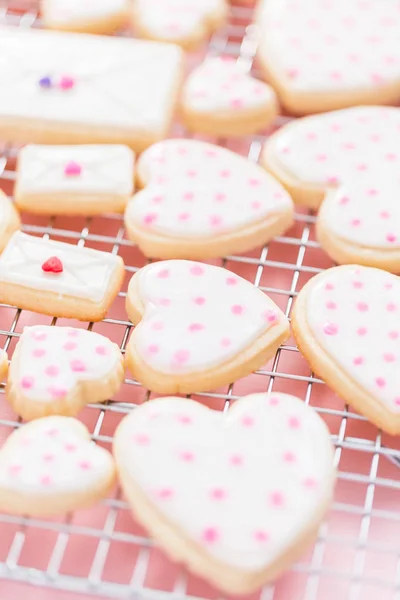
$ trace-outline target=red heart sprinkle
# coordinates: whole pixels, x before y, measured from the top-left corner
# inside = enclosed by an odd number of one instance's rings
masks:
[[[55,257],[51,257],[46,261],[42,264],[42,269],[44,272],[53,273],[62,273],[63,271],[63,267],[62,263],[59,258],[54,256]]]

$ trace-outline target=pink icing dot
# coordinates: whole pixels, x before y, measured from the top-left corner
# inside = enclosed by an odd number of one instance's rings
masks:
[[[263,313],[263,317],[268,323],[272,323],[276,322],[278,318],[277,315],[276,311],[269,309]]]
[[[223,221],[222,217],[219,215],[210,215],[209,219],[211,226],[216,227],[222,226],[221,225]]]
[[[67,389],[60,387],[52,386],[48,388],[47,389],[47,390],[50,395],[53,399],[64,398],[67,394],[68,393]]]
[[[182,146],[178,147],[177,150],[178,154],[183,155],[187,154],[188,153],[188,149],[186,147]]]
[[[255,201],[251,202],[251,208],[254,210],[258,210],[262,207],[262,203],[259,201]]]
[[[165,269],[161,269],[157,274],[157,277],[163,279],[165,279],[169,277],[170,273],[169,269],[163,268]]]
[[[330,310],[335,310],[337,308],[337,304],[335,302],[331,301],[330,301],[326,303],[326,308]]]
[[[92,464],[88,461],[87,460],[83,460],[78,463],[79,468],[82,470],[89,470],[92,468]]]
[[[189,178],[193,178],[197,176],[198,174],[196,170],[192,169],[191,169],[186,172],[186,173]]]
[[[230,463],[235,466],[241,466],[243,463],[243,458],[239,455],[235,455],[237,454],[230,456]]]
[[[47,486],[51,485],[52,481],[52,479],[49,475],[45,475],[40,477],[40,482],[43,486]]]
[[[269,404],[272,406],[278,406],[280,402],[278,397],[272,396],[269,400]]]
[[[231,176],[231,174],[230,170],[226,169],[225,170],[221,170],[220,172],[220,176],[223,178],[227,178]]]
[[[396,304],[393,303],[393,302],[389,302],[391,303],[388,303],[386,307],[387,309],[387,311],[392,312],[396,311]]]
[[[64,344],[63,348],[68,351],[73,350],[77,348],[77,344],[75,342],[69,341]]]
[[[54,455],[52,454],[47,454],[43,455],[43,460],[46,462],[52,462],[54,459]]]
[[[159,331],[163,329],[164,327],[164,323],[160,321],[154,321],[156,322],[152,323],[151,329],[157,331]]]
[[[157,490],[155,494],[159,499],[166,500],[170,499],[174,494],[173,490],[170,488],[162,488],[158,490]]]
[[[316,160],[319,162],[323,162],[326,161],[328,157],[327,156],[326,154],[319,154],[316,156]]]
[[[79,331],[75,329],[70,329],[67,334],[70,337],[77,337],[79,335]]]
[[[363,282],[355,280],[355,281],[352,282],[353,287],[357,289],[360,289],[364,287],[364,286]]]
[[[226,337],[223,337],[221,341],[221,346],[225,347],[229,347],[231,344],[232,343],[230,339]]]
[[[290,463],[295,462],[296,459],[294,453],[289,451],[283,454],[283,460],[286,462]]]
[[[206,300],[204,297],[200,296],[199,296],[195,298],[194,299],[194,303],[199,306],[201,306],[205,304]]]
[[[396,331],[393,331],[389,332],[389,335],[390,339],[398,339],[399,337],[399,333]]]
[[[9,466],[8,471],[10,475],[14,476],[21,472],[22,470],[22,465],[16,464],[14,465],[10,465],[10,468]]]
[[[170,305],[171,302],[170,299],[166,298],[160,298],[159,300],[159,304],[162,306],[166,307]]]
[[[362,172],[368,170],[368,165],[367,165],[363,163],[360,164],[356,166],[357,170]]]
[[[227,277],[226,282],[227,285],[229,286],[233,286],[237,284],[238,282],[238,280],[234,277]]]
[[[325,290],[330,291],[334,289],[335,289],[334,285],[330,283],[327,283],[325,286]]]
[[[323,329],[324,333],[331,336],[332,335],[337,335],[339,330],[338,326],[336,324],[332,323],[326,323],[323,327]]]
[[[237,315],[242,315],[244,311],[244,307],[240,305],[233,305],[231,308],[231,310],[232,314]]]
[[[258,179],[254,178],[250,178],[248,181],[249,185],[252,187],[256,187],[260,185],[261,185],[261,181]]]
[[[133,441],[139,445],[143,446],[148,445],[149,445],[150,441],[150,439],[148,435],[139,433],[140,434],[136,434],[133,438]]]
[[[244,103],[242,99],[238,98],[233,98],[230,103],[232,107],[232,108],[237,109],[242,108],[244,105]]]
[[[192,275],[199,276],[203,275],[205,271],[205,269],[199,265],[195,265],[190,268],[190,272]]]
[[[393,285],[390,283],[386,283],[384,286],[385,289],[387,290],[392,289]]]
[[[103,345],[100,345],[95,348],[96,355],[97,354],[103,356],[108,354],[108,349],[107,347]]]
[[[299,429],[300,427],[300,421],[298,417],[294,416],[293,416],[289,418],[288,423],[289,427],[292,429]]]
[[[57,366],[53,365],[49,365],[45,370],[45,374],[48,376],[53,377],[57,376],[59,374],[59,370]]]
[[[357,335],[362,336],[363,336],[367,334],[367,328],[363,327],[360,327],[357,331]]]
[[[163,196],[161,195],[157,195],[153,197],[152,200],[153,203],[158,204],[162,202],[163,200]]]
[[[36,331],[32,333],[32,337],[36,340],[39,341],[43,341],[47,338],[47,334],[40,332],[39,332]]]
[[[226,491],[221,488],[215,488],[210,491],[210,495],[213,500],[222,500],[227,497]]]
[[[183,199],[186,201],[191,201],[193,200],[195,196],[193,192],[185,192],[183,195]]]
[[[249,428],[254,426],[255,422],[253,418],[249,416],[245,416],[241,419],[241,423],[245,428],[249,427]]]
[[[213,158],[217,156],[217,152],[215,150],[209,149],[204,153],[208,156],[208,157]]]
[[[339,199],[339,204],[341,205],[345,205],[349,203],[350,201],[349,197],[345,196],[344,196]]]
[[[185,212],[178,214],[178,220],[181,221],[187,221],[190,217],[191,216],[190,213],[186,212]]]
[[[205,327],[203,324],[199,323],[191,323],[188,328],[190,332],[195,332],[203,330]]]
[[[187,451],[183,451],[185,452],[181,452],[180,455],[181,459],[185,462],[193,462],[195,457],[194,458],[194,453]]]
[[[269,535],[267,532],[261,530],[257,530],[254,534],[254,537],[257,542],[263,543],[268,542],[270,536]]]
[[[283,494],[279,491],[273,491],[269,496],[269,500],[270,504],[274,507],[282,507],[285,503],[285,499]]]
[[[304,487],[311,490],[311,489],[315,489],[317,487],[317,483],[315,479],[311,477],[309,477],[305,479],[303,483],[304,483]]]
[[[68,452],[73,452],[77,450],[77,446],[75,444],[67,443],[65,445],[65,450]]]
[[[383,356],[385,362],[386,362],[390,363],[395,361],[396,360],[396,356],[392,353],[385,353]]]
[[[390,233],[386,235],[386,240],[390,243],[396,242],[397,238],[396,234]]]
[[[183,349],[179,350],[174,353],[174,362],[180,364],[178,365],[182,365],[184,364],[188,361],[190,357],[190,353],[189,350]]]
[[[398,406],[400,406],[400,395],[398,398],[397,396],[394,400],[394,403]]]
[[[86,370],[86,366],[84,362],[81,360],[77,359],[70,362],[70,367],[73,372],[85,372]]]
[[[214,527],[208,527],[202,531],[202,540],[208,544],[212,544],[217,542],[218,541],[220,536],[217,529]]]
[[[218,192],[220,193],[216,193],[214,198],[215,198],[216,201],[219,202],[225,201],[227,197],[228,196],[224,193]]]
[[[361,222],[361,220],[357,218],[356,219],[352,219],[350,222],[351,225],[355,227],[356,227],[360,226]]]
[[[35,348],[32,353],[35,358],[40,358],[46,354],[46,350],[42,348]]]
[[[357,366],[360,365],[362,365],[364,362],[364,358],[360,356],[353,358],[353,364]]]
[[[333,175],[329,175],[327,178],[327,183],[330,184],[334,185],[338,183],[339,180],[337,176]]]
[[[143,222],[145,225],[149,225],[153,224],[156,220],[157,218],[157,214],[155,213],[147,213],[143,218]]]
[[[186,415],[178,415],[177,419],[179,423],[186,425],[192,423],[192,419],[190,416]]]
[[[375,379],[376,385],[380,388],[384,388],[386,386],[386,382],[384,378],[380,377],[378,377]]]
[[[367,191],[367,195],[372,196],[374,196],[378,194],[378,191],[376,189],[372,188],[368,190]]]
[[[365,312],[369,310],[369,307],[367,303],[365,302],[358,302],[356,305],[357,310],[361,312]]]
[[[157,354],[159,351],[159,346],[155,344],[150,344],[147,349],[150,354]]]
[[[297,78],[299,74],[299,70],[294,68],[290,68],[292,69],[288,69],[286,73],[287,73],[288,78],[293,80]]]
[[[53,427],[49,429],[48,429],[46,433],[51,437],[56,437],[58,435],[59,431],[57,428]]]

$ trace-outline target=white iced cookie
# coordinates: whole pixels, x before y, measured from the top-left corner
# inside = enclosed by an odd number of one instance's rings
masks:
[[[149,389],[162,393],[189,393],[207,390],[227,384],[249,374],[263,365],[289,336],[289,325],[286,317],[270,298],[247,281],[229,271],[222,268],[192,261],[173,260],[148,265],[133,276],[128,289],[126,308],[131,321],[136,325],[128,344],[126,355],[127,364],[134,376]]]
[[[10,199],[0,190],[0,252],[4,249],[13,233],[19,229],[20,225],[20,219],[18,213]]]
[[[322,204],[317,221],[317,233],[319,241],[328,254],[338,263],[354,263],[379,267],[396,272],[400,271],[400,204],[398,200],[400,149],[399,141],[400,129],[400,109],[384,107],[358,107],[302,119],[285,126],[269,139],[265,146],[262,159],[264,166],[278,178],[291,193],[295,202],[316,208]]]
[[[242,65],[229,57],[214,58],[207,59],[190,74],[184,85],[181,102],[182,117],[186,127],[192,131],[216,136],[247,135],[253,134],[263,129],[273,121],[279,111],[275,93],[270,86],[252,77]]]
[[[20,308],[50,315],[90,321],[102,320],[119,291],[124,275],[124,264],[122,258],[110,253],[28,235],[16,231],[0,258],[0,302],[14,305]]]
[[[114,455],[123,488],[136,517],[173,559],[184,562],[190,570],[204,577],[223,591],[234,594],[251,592],[276,577],[295,560],[316,536],[319,525],[331,501],[334,481],[333,450],[328,429],[319,416],[307,405],[293,396],[276,393],[250,395],[235,403],[227,413],[211,410],[196,402],[180,398],[164,398],[145,403],[124,419],[117,430],[114,443]]]
[[[147,187],[134,196],[126,209],[125,220],[128,235],[146,255],[164,258],[208,258],[244,252],[268,242],[271,238],[284,232],[293,222],[293,206],[290,196],[279,183],[259,166],[248,159],[226,149],[196,140],[170,139],[153,146],[140,157],[137,168],[139,185]]]
[[[261,0],[257,10],[256,20],[260,28],[259,63],[267,78],[274,85],[285,108],[296,114],[305,114],[330,110],[361,104],[397,103],[400,96],[400,25],[398,0]]]
[[[136,32],[142,37],[153,40],[175,43],[188,50],[195,49],[215,31],[224,24],[227,17],[227,11],[226,0],[176,0],[133,0],[132,17],[132,22]]]
[[[0,381],[4,381],[7,375],[8,369],[8,357],[6,352],[2,349],[0,349]]]
[[[292,324],[296,340],[302,353],[313,368],[343,400],[351,405],[375,424],[391,434],[400,434],[400,399],[399,376],[400,344],[400,278],[378,269],[356,266],[342,266],[327,270],[311,279],[301,291],[294,308]]]
[[[171,44],[152,43],[123,37],[99,36],[49,31],[27,28],[0,27],[0,79],[3,83],[0,98],[0,136],[2,140],[24,144],[124,144],[139,152],[156,142],[165,138],[169,130],[178,98],[183,66],[183,54],[181,49]],[[82,0],[81,5],[87,5],[88,0]]]
[[[44,24],[48,28],[82,33],[86,32],[89,33],[106,34],[114,32],[123,26],[127,20],[129,15],[129,0],[41,0],[41,12]]]
[[[103,145],[55,146],[27,145],[18,153],[17,176],[14,194],[17,206],[22,210],[40,214],[95,215],[107,212],[123,212],[128,200],[134,189],[134,155],[130,147],[119,145]]]
[[[91,505],[107,495],[115,480],[115,471],[113,458],[109,452],[91,442],[88,430],[81,422],[69,417],[52,416],[37,420],[21,427],[10,435],[0,451],[0,511],[23,515],[27,514],[37,516],[62,513]]]
[[[45,326],[25,327],[12,358],[6,391],[7,399],[17,414],[25,420],[29,420],[55,414],[74,416],[88,403],[102,402],[113,396],[119,389],[124,377],[123,358],[118,346],[102,335],[91,331],[67,327]]]

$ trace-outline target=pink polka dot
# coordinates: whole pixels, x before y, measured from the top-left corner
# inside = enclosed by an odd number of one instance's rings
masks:
[[[108,349],[107,347],[103,345],[98,345],[100,346],[96,346],[95,350],[96,354],[101,355],[99,356],[104,356],[108,354]]]
[[[182,365],[189,361],[190,355],[190,354],[189,350],[183,349],[182,349],[175,352],[173,358],[175,363]]]
[[[261,181],[258,179],[254,178],[250,178],[248,181],[249,185],[252,187],[259,187],[257,186],[261,185]]]
[[[15,476],[16,475],[22,471],[22,465],[16,464],[14,465],[10,465],[10,467],[8,467],[8,472],[11,476]]]
[[[330,283],[327,283],[325,286],[325,290],[330,291],[334,289],[335,289],[334,285]]]
[[[339,204],[341,205],[345,205],[349,203],[350,201],[349,197],[345,196],[342,196],[339,200]]]
[[[363,282],[355,280],[355,281],[352,282],[353,287],[357,289],[362,289],[364,286]]]
[[[242,108],[244,105],[244,103],[242,99],[238,98],[233,98],[230,103],[232,107],[232,108],[237,109]]]
[[[34,331],[33,333],[32,331],[32,336],[35,340],[40,341],[45,341],[43,340],[47,339],[47,334],[40,332]]]
[[[349,142],[343,144],[343,148],[349,150],[354,150],[356,147],[357,146],[353,143]]]
[[[181,146],[177,148],[177,153],[181,155],[184,155],[188,153],[188,149],[184,146]]]
[[[85,372],[86,370],[86,366],[84,362],[81,360],[77,359],[70,362],[70,367],[73,372]]]
[[[329,175],[327,178],[327,183],[333,185],[334,185],[338,184],[339,178],[337,176],[333,175]]]
[[[314,489],[317,487],[317,483],[315,479],[311,477],[309,477],[304,480],[303,484],[305,488],[310,489],[308,490]]]
[[[379,216],[383,219],[389,219],[390,217],[390,213],[387,211],[383,211],[379,213]]]
[[[92,464],[88,461],[87,460],[83,460],[78,463],[79,468],[82,470],[86,471],[91,469],[92,468]]]
[[[199,296],[195,298],[194,299],[194,303],[199,306],[201,306],[205,304],[206,300],[204,297],[200,296]]]
[[[390,283],[386,283],[384,286],[385,289],[388,290],[392,289],[393,285]]]
[[[387,311],[392,312],[396,311],[397,307],[393,302],[389,302],[391,303],[388,303],[386,307],[387,309]]]
[[[361,225],[361,220],[357,218],[356,219],[352,219],[350,222],[351,225],[355,227],[357,227]]]
[[[203,330],[204,330],[205,326],[203,324],[199,323],[191,323],[188,328],[190,332],[197,332]]]
[[[286,72],[289,79],[293,80],[297,78],[299,74],[299,70],[294,68],[290,68],[292,69],[288,69]]]
[[[63,347],[65,350],[69,351],[73,350],[77,348],[77,344],[75,342],[69,341],[65,343]]]
[[[202,533],[202,538],[205,543],[210,544],[216,543],[219,539],[220,536],[217,529],[213,527],[209,527],[205,529],[204,529]]]
[[[214,500],[221,500],[225,499],[227,495],[226,491],[221,488],[215,488],[210,491],[210,497]]]
[[[327,323],[323,326],[323,330],[326,335],[337,335],[339,330],[338,326],[336,324],[332,323]]]
[[[192,275],[199,276],[203,275],[205,271],[205,269],[199,265],[195,265],[190,268],[190,272]]]
[[[367,312],[369,309],[369,307],[367,303],[365,302],[358,302],[356,305],[357,310],[361,312]]]
[[[283,494],[279,491],[273,491],[269,496],[269,502],[273,507],[280,508],[278,507],[283,507],[285,503],[285,499]]]
[[[327,156],[326,154],[319,154],[316,156],[316,160],[319,162],[323,162],[326,161],[328,157]]]
[[[364,364],[364,358],[360,356],[353,358],[353,364],[357,366]]]
[[[45,475],[40,477],[40,483],[44,486],[48,486],[52,484],[52,479],[49,475]]]
[[[189,451],[185,451],[180,453],[180,458],[185,462],[193,462],[195,458],[194,453]]]
[[[385,362],[389,363],[394,362],[395,362],[396,358],[396,356],[392,353],[385,353],[383,356]]]
[[[170,299],[166,298],[162,297],[164,298],[160,298],[159,301],[160,306],[166,307],[170,305],[171,303]]]
[[[250,205],[253,210],[258,210],[262,207],[262,203],[259,201],[255,201],[251,202],[251,205]]]
[[[49,429],[48,429],[46,433],[51,437],[56,437],[58,435],[59,431],[57,428],[53,427]]]
[[[367,191],[367,195],[372,196],[374,196],[378,194],[378,191],[376,189],[372,188],[368,190]]]
[[[198,174],[196,170],[192,169],[191,169],[186,172],[186,173],[189,178],[193,178],[197,177]]]
[[[399,337],[399,333],[396,331],[393,331],[389,332],[389,338],[393,340],[398,339]]]
[[[280,403],[279,398],[272,396],[269,400],[269,405],[272,406],[278,406]]]
[[[397,396],[394,400],[394,403],[398,406],[400,406],[400,395],[398,398]]]
[[[46,462],[52,462],[54,459],[55,458],[53,454],[47,454],[43,455],[43,461]]]
[[[240,305],[233,305],[231,308],[231,310],[232,314],[237,315],[242,315],[244,312],[244,307]]]
[[[153,224],[156,220],[157,218],[157,214],[155,213],[147,213],[143,218],[143,222],[145,225],[149,225]]]
[[[293,416],[288,419],[288,424],[291,429],[299,429],[300,427],[300,419],[298,418],[299,417]]]
[[[296,460],[295,456],[293,452],[288,451],[283,454],[283,460],[288,463],[292,463]]]
[[[167,500],[173,497],[174,493],[172,489],[170,488],[161,488],[155,492],[155,494],[159,499],[163,500]]]
[[[241,423],[244,427],[249,428],[254,426],[255,422],[253,418],[249,416],[245,416],[241,418]]]
[[[278,317],[276,311],[269,309],[263,313],[263,317],[266,322],[271,323],[275,323],[278,319]]]
[[[177,419],[179,423],[186,425],[188,424],[192,424],[192,422],[193,422],[191,417],[187,415],[178,415]]]
[[[139,433],[139,434],[134,435],[133,440],[136,444],[143,446],[147,445],[150,443],[150,439],[148,435]]]
[[[268,533],[262,530],[258,530],[254,533],[254,537],[257,542],[262,543],[268,542],[270,537]]]
[[[363,336],[367,334],[367,328],[363,327],[360,327],[357,331],[357,335],[362,336]]]
[[[311,141],[313,141],[317,139],[317,135],[313,132],[310,132],[306,134],[306,138]]]
[[[236,454],[231,456],[229,462],[234,466],[242,466],[243,462],[243,460],[242,456]]]
[[[331,301],[330,301],[328,302],[327,302],[325,306],[326,306],[327,309],[331,310],[335,310],[337,308],[337,304],[335,302]]]
[[[213,158],[217,156],[217,152],[215,150],[209,149],[205,151],[205,153],[207,157]]]
[[[48,388],[47,387],[47,391],[52,398],[55,399],[63,398],[67,395],[68,391],[66,388],[60,387],[52,386]]]
[[[381,377],[377,377],[375,380],[377,386],[382,389],[383,388],[386,386],[386,382],[384,378]]]
[[[233,286],[237,284],[238,282],[238,280],[234,277],[227,277],[226,282],[227,285],[229,286]]]
[[[151,329],[155,331],[159,331],[163,329],[164,327],[164,323],[161,321],[156,321],[152,323],[151,328]]]
[[[178,220],[181,221],[186,221],[191,217],[190,213],[186,212],[185,212],[178,214]]]
[[[74,444],[68,443],[64,445],[66,452],[75,452],[77,450],[77,446]]]
[[[221,346],[225,347],[229,347],[231,344],[232,343],[230,339],[226,337],[223,337],[221,341]]]
[[[214,197],[217,202],[222,202],[226,200],[227,199],[227,195],[224,193],[218,192],[220,193],[215,194],[215,197]]]
[[[225,170],[221,170],[220,172],[220,176],[223,178],[228,178],[232,175],[231,174],[230,170],[226,169]]]
[[[389,243],[393,243],[397,241],[397,236],[395,234],[391,233],[389,233],[388,235],[387,233],[386,239]]]
[[[158,204],[162,202],[164,198],[163,197],[162,195],[157,195],[153,197],[152,200],[153,203]]]
[[[79,331],[75,329],[69,329],[67,335],[70,337],[77,337],[79,335]]]
[[[147,349],[150,354],[157,354],[159,351],[159,346],[155,344],[150,344]]]
[[[46,367],[45,371],[44,371],[47,376],[54,377],[58,375],[59,373],[59,369],[57,366],[53,365],[48,365],[50,366]]]
[[[195,197],[194,193],[192,192],[185,192],[183,195],[183,199],[186,201],[192,201]]]
[[[165,279],[169,277],[170,276],[170,272],[169,269],[163,268],[157,273],[157,277],[163,279]]]
[[[222,225],[223,221],[222,217],[219,215],[210,215],[209,219],[211,227],[218,227]]]
[[[367,165],[363,163],[362,163],[358,165],[357,165],[356,169],[361,172],[369,170],[368,169],[368,165]]]
[[[35,358],[39,358],[43,357],[46,353],[46,350],[42,348],[35,348],[32,353]]]

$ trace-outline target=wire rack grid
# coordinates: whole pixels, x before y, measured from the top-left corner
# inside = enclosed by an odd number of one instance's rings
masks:
[[[380,433],[362,417],[352,412],[309,369],[290,339],[261,371],[223,389],[192,397],[214,408],[226,411],[231,402],[247,393],[271,390],[293,393],[311,405],[328,423],[336,449],[335,458],[338,469],[338,481],[334,503],[315,544],[276,584],[266,587],[250,598],[265,600],[369,600],[400,600],[400,478],[400,445],[398,440]],[[129,509],[118,489],[97,507],[55,519],[37,519],[0,514],[0,591],[1,597],[7,598],[7,581],[18,581],[48,588],[41,598],[56,598],[54,590],[65,590],[99,598],[145,598],[158,600],[215,599],[221,595],[206,584],[170,562],[132,519]],[[292,229],[260,250],[215,262],[247,278],[273,298],[289,317],[294,298],[308,279],[331,264],[314,239],[314,215],[299,211]],[[139,251],[125,236],[122,218],[116,215],[88,218],[46,218],[23,215],[23,229],[30,233],[119,253],[125,260],[127,276],[123,289],[103,323],[86,325],[118,342],[123,352],[132,328],[123,307],[127,282],[133,273],[147,263]],[[134,406],[150,399],[152,395],[129,377],[115,398],[102,405],[90,405],[80,415],[97,443],[110,447],[116,425]],[[206,54],[229,54],[257,72],[253,63],[257,47],[257,30],[251,23],[252,8],[232,5],[229,26],[213,35]],[[0,305],[0,345],[11,354],[24,326],[38,323],[65,324],[63,319],[52,319]],[[22,27],[41,26],[35,0],[0,0],[0,23]],[[11,196],[18,148],[2,145],[0,149],[0,186]],[[257,161],[266,135],[239,141],[214,140]],[[7,404],[0,388],[0,438],[5,439],[20,423]],[[279,117],[273,128],[281,126],[288,119]],[[186,135],[178,123],[173,134]]]

